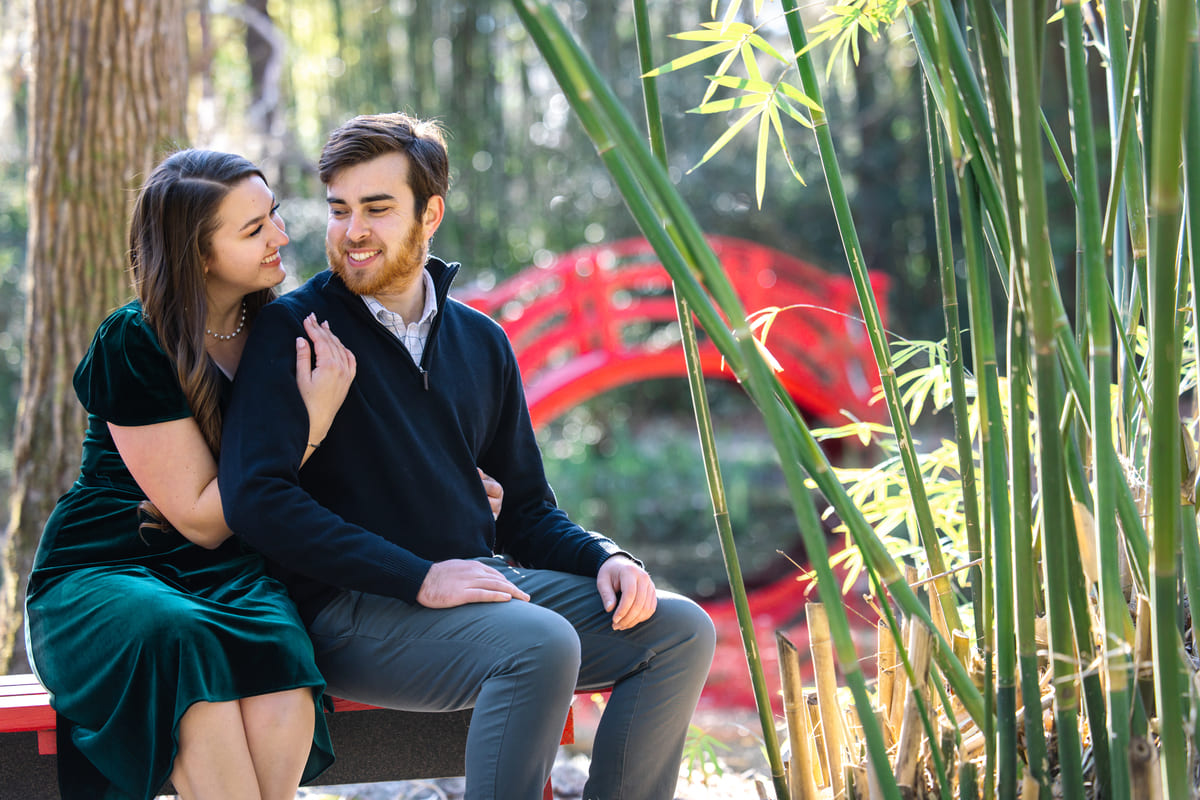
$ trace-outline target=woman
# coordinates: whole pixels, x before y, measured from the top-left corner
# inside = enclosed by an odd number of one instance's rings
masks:
[[[323,683],[306,633],[283,586],[266,575],[262,558],[242,545],[225,525],[216,482],[222,415],[250,325],[285,275],[278,250],[289,241],[274,198],[258,168],[237,155],[187,149],[170,156],[155,169],[136,200],[130,231],[132,277],[138,298],[104,320],[73,380],[88,417],[80,477],[57,504],[44,529],[27,592],[28,653],[60,716],[60,767],[81,753],[86,770],[59,769],[63,798],[152,798],[168,779],[186,800],[293,800],[297,787],[327,767],[333,756],[320,704]],[[278,442],[294,451],[298,470],[324,438],[355,374],[355,359],[327,328],[311,316],[296,344],[297,382],[311,420],[306,442]]]

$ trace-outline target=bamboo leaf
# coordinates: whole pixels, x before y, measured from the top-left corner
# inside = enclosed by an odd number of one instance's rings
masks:
[[[813,125],[810,119],[804,116],[802,112],[794,106],[788,98],[780,94],[774,95],[774,102],[783,112],[803,126],[812,129]]]
[[[725,75],[715,76],[707,76],[709,80],[723,87],[760,93],[767,94],[775,91],[775,86],[767,81],[760,79],[755,80]]]
[[[761,114],[760,118],[757,147],[755,179],[756,183],[756,195],[758,208],[762,209],[762,200],[765,192],[767,155],[769,148],[770,114]]]
[[[728,71],[735,61],[739,51],[736,48],[729,51],[726,56],[718,67],[714,77],[722,76]],[[715,93],[718,87],[711,81],[702,98],[702,103],[710,100]]]
[[[780,143],[781,150],[785,160],[794,178],[802,185],[806,185],[802,175],[798,171],[792,158],[789,150],[779,114],[777,106],[768,109],[767,112]],[[775,95],[776,99],[780,96]]]
[[[800,89],[786,82],[781,82],[779,85],[782,92],[790,98],[797,101],[815,111],[823,111],[820,105],[806,94]]]
[[[703,61],[717,54],[727,52],[732,48],[736,50],[736,43],[731,44],[719,43],[690,53],[673,60],[647,73],[641,77],[657,77],[667,73],[679,70]]]
[[[754,110],[749,112],[733,124],[709,149],[702,158],[689,172],[689,174],[707,161],[724,147],[731,140],[750,122],[761,113],[761,110]]]
[[[752,94],[745,95],[709,102],[688,110],[688,113],[710,114],[730,111],[735,109],[764,104],[769,98]]]
[[[736,18],[738,12],[741,6],[742,0],[733,0],[727,9],[723,21],[725,25],[731,27],[736,24],[743,24],[733,22]],[[713,15],[715,19],[715,13],[717,0],[714,0],[713,7]]]
[[[790,65],[790,61],[776,50],[771,44],[760,35],[756,33],[749,36],[747,40],[757,50],[773,57],[782,63]]]
[[[743,62],[750,79],[756,81],[762,81],[762,76],[761,71],[758,66],[756,58],[754,54],[754,50],[748,41],[744,41],[741,46],[740,50]]]

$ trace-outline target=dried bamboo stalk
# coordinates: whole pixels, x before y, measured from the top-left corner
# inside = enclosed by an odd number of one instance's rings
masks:
[[[986,745],[986,741],[983,733],[975,728],[969,736],[964,736],[963,741],[959,749],[962,762],[972,761],[983,757]],[[1044,713],[1052,709],[1054,698],[1053,693],[1044,689],[1041,698],[1041,707]],[[1015,713],[1015,719],[1018,727],[1022,726],[1025,712],[1024,706],[1019,706]]]
[[[937,581],[929,581],[925,585],[930,611],[930,615],[938,632],[939,632],[944,640],[949,641],[951,637],[941,600],[937,587]]]
[[[820,723],[819,701],[815,691],[806,693],[805,698],[805,703],[808,710],[809,723],[812,734],[813,750],[816,754],[816,759],[813,764],[814,777],[819,787],[829,786],[829,766],[826,760],[826,750],[824,740],[824,732]]]
[[[894,740],[896,731],[891,728],[890,717],[897,659],[897,648],[889,626],[886,622],[880,622],[877,627],[877,682],[878,704],[887,723],[882,726],[889,747]]]
[[[843,755],[845,736],[842,726],[841,708],[838,700],[835,662],[827,615],[821,603],[807,603],[806,611],[819,708],[829,774],[835,800],[845,797],[844,762]]]
[[[868,750],[864,763],[865,781],[859,783],[860,790],[859,797],[867,798],[865,800],[884,800],[885,796],[881,785],[879,781],[878,774],[871,759],[870,753]],[[883,764],[882,772],[886,773],[889,769],[889,765]],[[864,792],[862,787],[866,787]]]
[[[1158,765],[1157,751],[1153,743],[1142,736],[1131,739],[1129,750],[1131,782],[1131,796],[1143,800],[1161,800],[1162,796],[1161,774]]]
[[[1151,630],[1152,612],[1149,599],[1146,595],[1139,595],[1137,601],[1137,612],[1134,642],[1134,662],[1137,678],[1141,680],[1152,678],[1153,668],[1152,635]]]
[[[924,734],[917,697],[924,692],[930,664],[932,633],[915,619],[910,626],[908,645],[908,657],[912,670],[911,687],[906,696],[898,740],[895,770],[898,784],[911,787],[915,784]]]
[[[954,630],[952,640],[952,647],[957,660],[964,665],[969,665],[971,661],[972,638],[965,632],[960,630]]]
[[[813,773],[810,728],[807,704],[804,697],[798,650],[782,631],[776,631],[776,640],[779,662],[784,708],[791,754],[788,772],[788,786],[792,800],[817,800],[817,789]]]
[[[848,702],[844,707],[843,720],[843,729],[846,735],[844,748],[846,752],[850,754],[852,759],[865,751],[865,736],[861,719],[858,714],[857,705]]]
[[[893,686],[891,698],[889,705],[889,723],[894,735],[898,738],[903,713],[904,699],[907,693],[907,674],[897,656],[895,669],[893,671]],[[901,635],[907,640],[909,630],[912,623],[907,618],[901,626]]]
[[[947,776],[952,776],[957,768],[957,756],[958,752],[956,730],[952,724],[943,719],[940,723],[940,746],[943,763],[941,774]]]

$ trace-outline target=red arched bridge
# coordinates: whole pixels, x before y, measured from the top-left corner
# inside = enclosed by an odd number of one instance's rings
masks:
[[[645,239],[629,239],[606,245],[582,248],[563,254],[547,267],[532,267],[488,291],[464,294],[460,298],[497,319],[508,333],[519,361],[534,425],[543,425],[578,404],[618,386],[655,378],[687,376],[669,275]],[[843,410],[863,419],[878,418],[880,411],[868,403],[880,383],[851,279],[832,275],[785,253],[743,240],[715,236],[708,239],[748,312],[780,307],[765,344],[782,368],[778,377],[803,412],[825,424],[844,421]],[[732,379],[714,345],[705,340],[700,351],[704,375]],[[874,286],[883,312],[884,277],[877,277]]]
[[[459,298],[499,320],[511,339],[522,373],[534,426],[543,426],[575,406],[612,389],[645,380],[687,376],[669,275],[645,239],[631,239],[567,252],[545,267],[532,267],[490,290],[460,293]],[[870,402],[879,385],[879,376],[860,315],[855,289],[849,277],[833,276],[795,257],[748,241],[716,236],[707,238],[749,314],[779,308],[764,344],[778,363],[780,381],[810,421],[832,426],[846,421],[845,413],[860,419],[880,420],[882,410]],[[806,655],[807,631],[802,618],[806,590],[792,575],[751,590],[749,598],[767,681],[776,688],[779,682],[773,632],[781,628]],[[731,601],[716,600],[703,602],[718,628],[718,648],[705,696],[711,704],[753,706],[739,630]],[[733,380],[717,350],[699,330],[701,365],[705,376]],[[872,277],[881,314],[885,312],[886,277]],[[872,615],[860,598],[847,596],[847,604],[864,617]],[[874,637],[874,620],[862,626],[865,636]]]

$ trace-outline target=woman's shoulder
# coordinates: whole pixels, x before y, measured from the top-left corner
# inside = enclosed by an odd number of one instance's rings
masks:
[[[131,342],[143,343],[162,353],[157,337],[145,314],[139,301],[135,299],[111,312],[99,325],[93,339],[92,348],[109,345],[123,346]]]
[[[88,411],[116,424],[143,424],[186,416],[190,412],[182,394],[173,360],[163,350],[153,329],[136,300],[112,312],[99,326],[88,351],[76,369],[73,383],[80,401]]]

